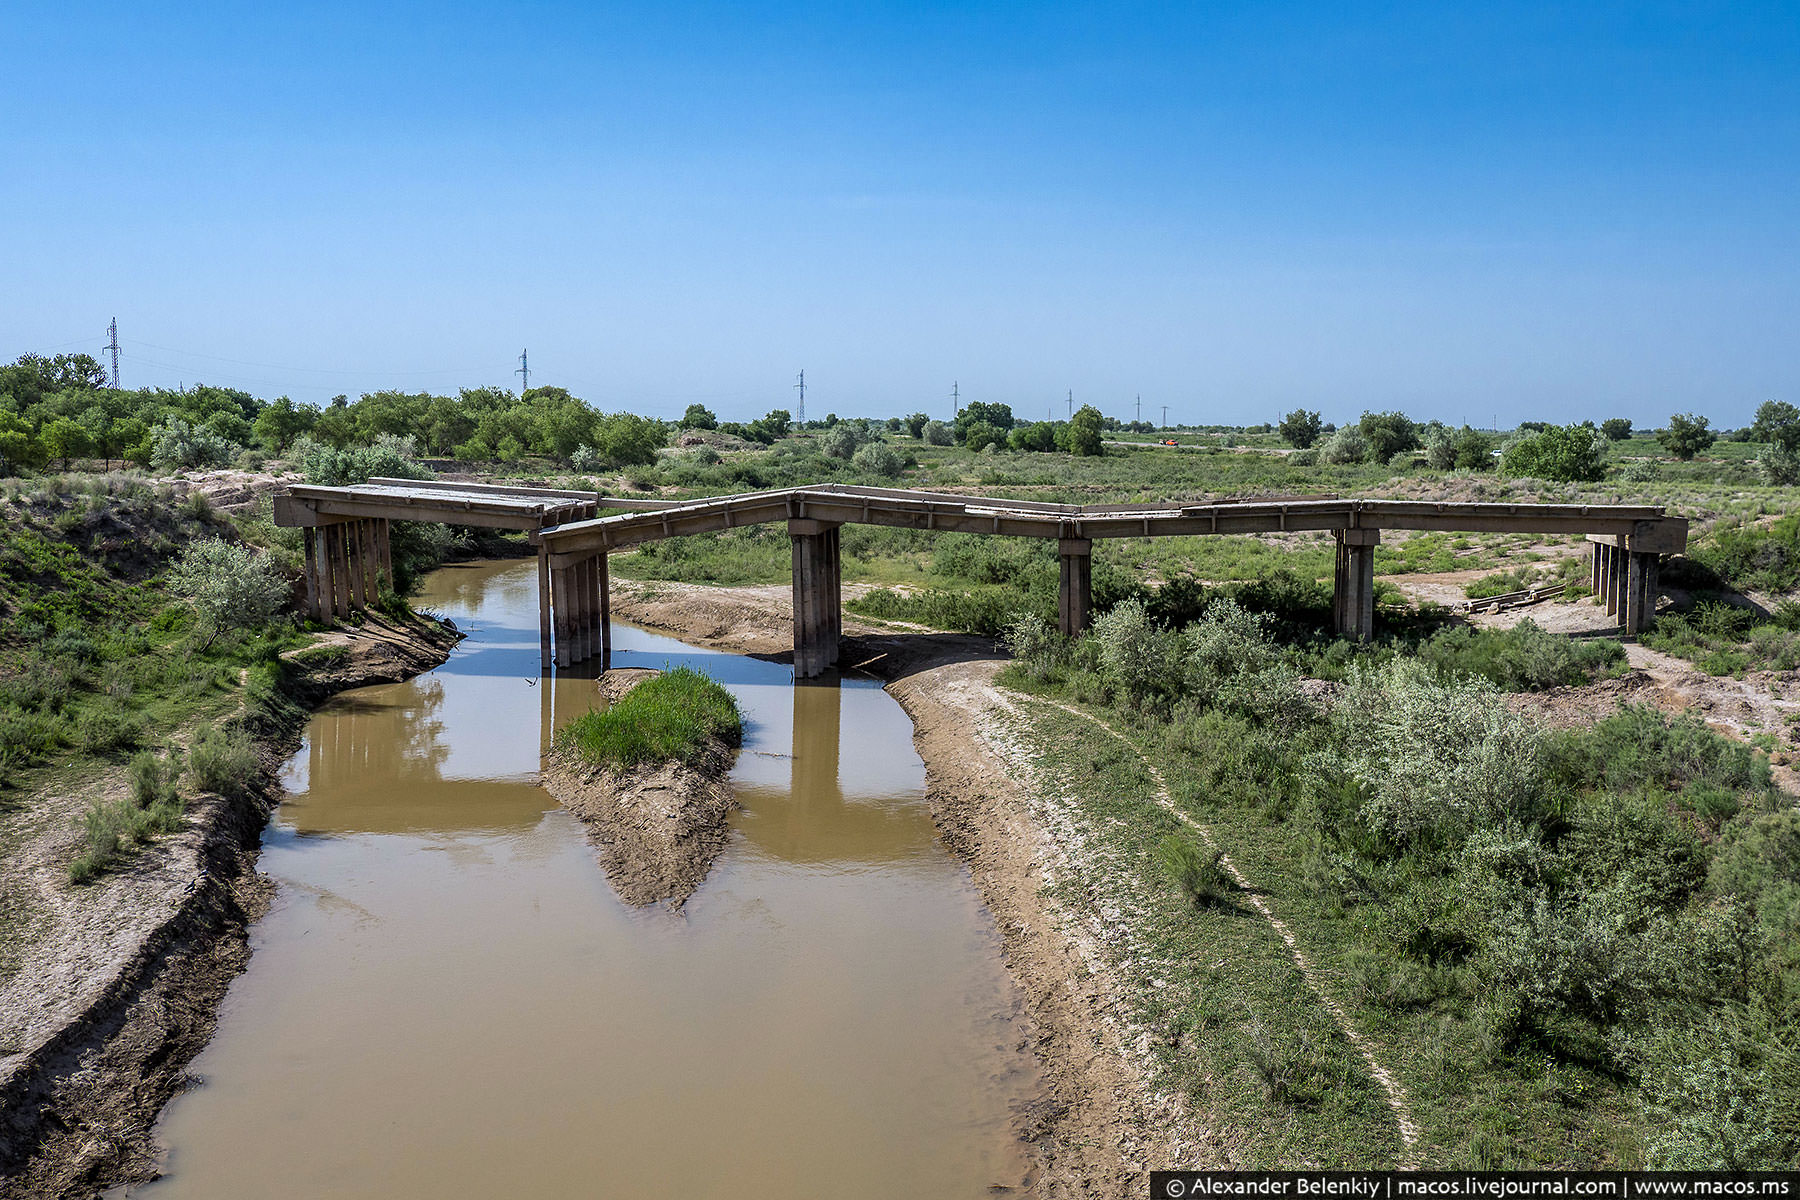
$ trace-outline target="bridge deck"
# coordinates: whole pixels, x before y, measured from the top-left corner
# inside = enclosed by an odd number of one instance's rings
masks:
[[[567,565],[594,554],[670,537],[787,520],[806,520],[1059,539],[1084,539],[1308,531],[1395,530],[1603,535],[1637,543],[1637,549],[1676,553],[1685,547],[1686,519],[1668,517],[1662,507],[1367,500],[1334,498],[1231,501],[1195,504],[1067,505],[905,490],[826,485],[706,498],[647,512],[584,519],[542,528],[532,535],[550,554],[552,566]]]

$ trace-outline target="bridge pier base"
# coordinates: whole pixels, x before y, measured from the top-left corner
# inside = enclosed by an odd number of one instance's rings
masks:
[[[1658,544],[1648,537],[1601,535],[1589,535],[1592,548],[1590,579],[1608,615],[1618,619],[1621,632],[1630,637],[1646,631],[1654,621],[1656,604],[1660,591],[1660,552],[1655,549],[1640,549],[1647,541],[1652,547]]]
[[[840,532],[837,524],[797,517],[788,521],[792,550],[792,598],[794,634],[794,670],[796,679],[814,678],[837,664],[842,633]]]
[[[585,662],[598,655],[609,662],[611,647],[610,624],[610,584],[607,554],[601,551],[564,568],[550,568],[548,551],[540,546],[538,570],[540,607],[539,622],[541,667],[568,667]]]
[[[1380,530],[1359,528],[1336,531],[1336,562],[1334,576],[1334,631],[1340,635],[1366,641],[1372,637],[1375,604],[1374,585],[1374,567],[1375,551],[1380,539]]]
[[[1092,603],[1091,567],[1092,561],[1092,541],[1084,538],[1061,538],[1059,542],[1060,575],[1059,584],[1059,630],[1064,636],[1074,637],[1084,632],[1088,626]]]

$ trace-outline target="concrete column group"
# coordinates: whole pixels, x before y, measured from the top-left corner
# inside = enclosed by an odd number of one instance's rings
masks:
[[[1084,538],[1061,538],[1059,542],[1060,575],[1059,580],[1059,630],[1066,636],[1078,636],[1088,627],[1092,603],[1091,565],[1092,561],[1092,541]]]
[[[1374,559],[1380,536],[1379,529],[1348,529],[1335,532],[1336,560],[1334,576],[1334,631],[1340,635],[1364,641],[1372,638],[1375,603],[1374,580]]]
[[[1590,580],[1608,615],[1617,617],[1623,634],[1634,636],[1643,632],[1654,620],[1656,603],[1660,592],[1660,555],[1654,552],[1634,551],[1612,539],[1591,538]]]
[[[551,568],[547,551],[540,549],[538,570],[540,601],[540,639],[542,667],[570,667],[598,657],[608,662],[611,649],[610,624],[610,580],[607,554],[601,551],[565,567]]]
[[[804,679],[820,675],[838,663],[842,629],[840,532],[838,524],[797,517],[788,521],[792,550],[792,581],[795,678]]]
[[[347,619],[352,611],[364,610],[378,600],[383,588],[392,589],[391,522],[384,518],[356,518],[308,527],[304,530],[306,600],[308,616],[319,622]]]

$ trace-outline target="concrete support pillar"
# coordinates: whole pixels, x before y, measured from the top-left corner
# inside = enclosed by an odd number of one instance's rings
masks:
[[[792,582],[794,633],[794,669],[797,680],[820,675],[837,661],[841,618],[839,585],[839,543],[835,524],[808,519],[791,519],[788,524],[792,547]]]
[[[376,523],[374,519],[358,520],[359,573],[362,577],[365,607],[377,605],[379,599],[379,554],[376,539]]]
[[[1601,546],[1597,543],[1589,542],[1590,558],[1590,589],[1597,595],[1601,593]]]
[[[318,620],[320,612],[319,595],[318,562],[314,529],[304,529],[302,532],[305,557],[304,576],[306,613],[310,619]]]
[[[1374,557],[1380,538],[1380,529],[1349,529],[1336,532],[1337,550],[1334,577],[1334,630],[1340,635],[1366,641],[1372,637],[1375,604],[1374,587]]]
[[[386,587],[396,591],[391,544],[391,520],[383,517],[377,523],[378,568]]]
[[[539,607],[540,671],[547,676],[553,664],[553,646],[551,632],[551,581],[547,547],[539,545],[537,560],[537,574]],[[551,689],[546,682],[544,686],[546,693]]]
[[[1059,631],[1066,636],[1073,637],[1082,634],[1088,626],[1092,605],[1091,567],[1092,561],[1092,541],[1084,538],[1061,538],[1059,542]]]
[[[581,630],[578,648],[579,660],[584,662],[593,657],[598,650],[599,636],[597,616],[598,606],[598,583],[594,571],[593,559],[589,558],[578,565],[577,569],[581,601]]]
[[[1655,605],[1659,589],[1659,555],[1652,553],[1631,552],[1626,555],[1628,561],[1625,568],[1626,586],[1624,590],[1621,623],[1622,632],[1629,636],[1635,636],[1645,631],[1654,620]]]
[[[1628,583],[1627,552],[1620,546],[1607,546],[1606,551],[1607,562],[1607,596],[1606,611],[1608,615],[1620,617],[1622,623],[1625,605],[1625,593]]]
[[[338,523],[328,527],[331,546],[331,570],[333,578],[333,598],[335,615],[340,620],[347,620],[352,609],[346,524]]]
[[[556,667],[567,667],[571,665],[571,624],[572,591],[571,570],[566,567],[551,570],[552,584],[552,608],[554,632],[554,655]]]
[[[603,666],[610,668],[610,657],[612,646],[610,623],[610,588],[609,561],[607,553],[603,551],[595,556],[594,562],[598,580],[600,603],[599,613]]]

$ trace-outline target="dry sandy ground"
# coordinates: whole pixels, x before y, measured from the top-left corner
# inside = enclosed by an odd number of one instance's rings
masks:
[[[203,794],[190,800],[185,828],[157,841],[90,885],[73,886],[66,873],[80,842],[79,820],[91,801],[129,795],[124,767],[54,780],[1,825],[7,901],[29,915],[30,935],[15,969],[0,982],[0,1197],[84,1195],[121,1180],[147,1177],[155,1162],[150,1123],[183,1083],[186,1065],[212,1035],[219,999],[248,959],[246,929],[266,904],[269,885],[252,869],[261,831],[280,792],[274,778],[289,746],[263,747],[264,774],[241,800]],[[364,631],[332,633],[323,640],[349,651],[343,661],[308,679],[307,694],[317,698],[351,686],[405,678],[442,662],[454,636],[428,638],[373,617]]]
[[[914,742],[927,768],[927,796],[941,837],[968,867],[1002,938],[1007,964],[1023,998],[1026,1036],[1043,1072],[1044,1092],[1040,1102],[1018,1116],[1019,1131],[1036,1150],[1035,1194],[1046,1197],[1112,1197],[1140,1194],[1152,1167],[1220,1162],[1207,1134],[1177,1097],[1156,1094],[1149,1082],[1149,1054],[1128,1024],[1119,963],[1102,949],[1100,932],[1043,893],[1063,865],[1064,842],[1050,836],[1043,807],[1055,798],[1030,786],[1027,757],[1003,739],[1005,700],[992,683],[1004,660],[989,639],[939,634],[899,634],[846,620],[843,665],[880,675],[914,722]],[[615,581],[614,612],[619,618],[722,649],[778,657],[791,653],[790,591],[786,586],[739,588]]]

